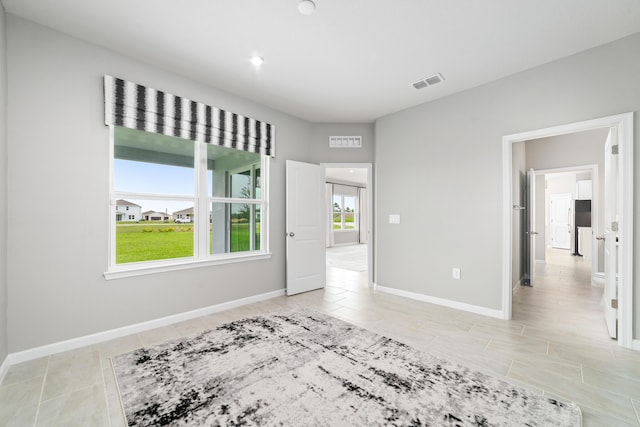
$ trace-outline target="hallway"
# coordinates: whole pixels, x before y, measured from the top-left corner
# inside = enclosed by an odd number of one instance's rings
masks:
[[[548,248],[546,252],[546,263],[537,263],[534,287],[520,286],[513,296],[512,320],[525,324],[530,328],[542,328],[551,333],[585,338],[606,344],[613,344],[607,332],[601,303],[603,288],[591,286],[591,261],[570,254],[568,250]]]

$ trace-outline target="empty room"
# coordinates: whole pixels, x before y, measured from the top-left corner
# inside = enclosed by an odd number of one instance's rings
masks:
[[[219,0],[172,2],[165,0],[0,0],[0,426],[94,426],[223,425],[640,426],[640,290],[636,283],[640,238],[636,209],[640,180],[635,167],[640,139],[640,3],[636,0],[447,1]]]

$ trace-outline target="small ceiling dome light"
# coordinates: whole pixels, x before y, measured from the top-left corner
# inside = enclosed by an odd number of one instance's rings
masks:
[[[315,10],[316,6],[314,2],[310,0],[302,0],[298,5],[298,9],[301,14],[306,15],[312,15]]]
[[[252,65],[257,67],[261,66],[264,62],[264,58],[260,56],[257,55],[253,55],[250,59],[250,61]]]

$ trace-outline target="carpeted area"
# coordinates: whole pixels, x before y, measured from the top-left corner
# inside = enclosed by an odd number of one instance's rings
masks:
[[[580,426],[581,420],[580,409],[572,403],[564,403],[511,385],[506,382],[426,354],[400,343],[323,314],[307,310],[296,311],[235,321],[198,335],[135,351],[112,359],[128,423],[132,426],[182,425],[197,426],[234,425],[268,425],[325,426],[346,425],[517,426]]]

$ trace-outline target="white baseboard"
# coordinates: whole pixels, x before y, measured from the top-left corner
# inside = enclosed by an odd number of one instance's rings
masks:
[[[376,285],[375,288],[381,292],[395,295],[412,299],[434,304],[483,315],[500,319],[504,319],[503,311],[491,309],[483,307],[464,303],[440,298],[403,290]]]
[[[148,321],[102,332],[46,345],[14,353],[10,353],[0,369],[0,374],[11,365],[35,359],[42,357],[91,345],[133,334],[177,323],[210,314],[253,303],[285,295],[285,290],[283,289],[262,294],[214,305],[182,313]]]
[[[632,343],[632,349],[635,350],[640,351],[640,340],[633,340]]]
[[[1,385],[7,373],[10,366],[10,359],[8,354],[0,366],[0,383]]]
[[[520,279],[512,288],[512,294],[514,294],[518,292],[520,288],[521,282],[522,284],[522,279]]]

